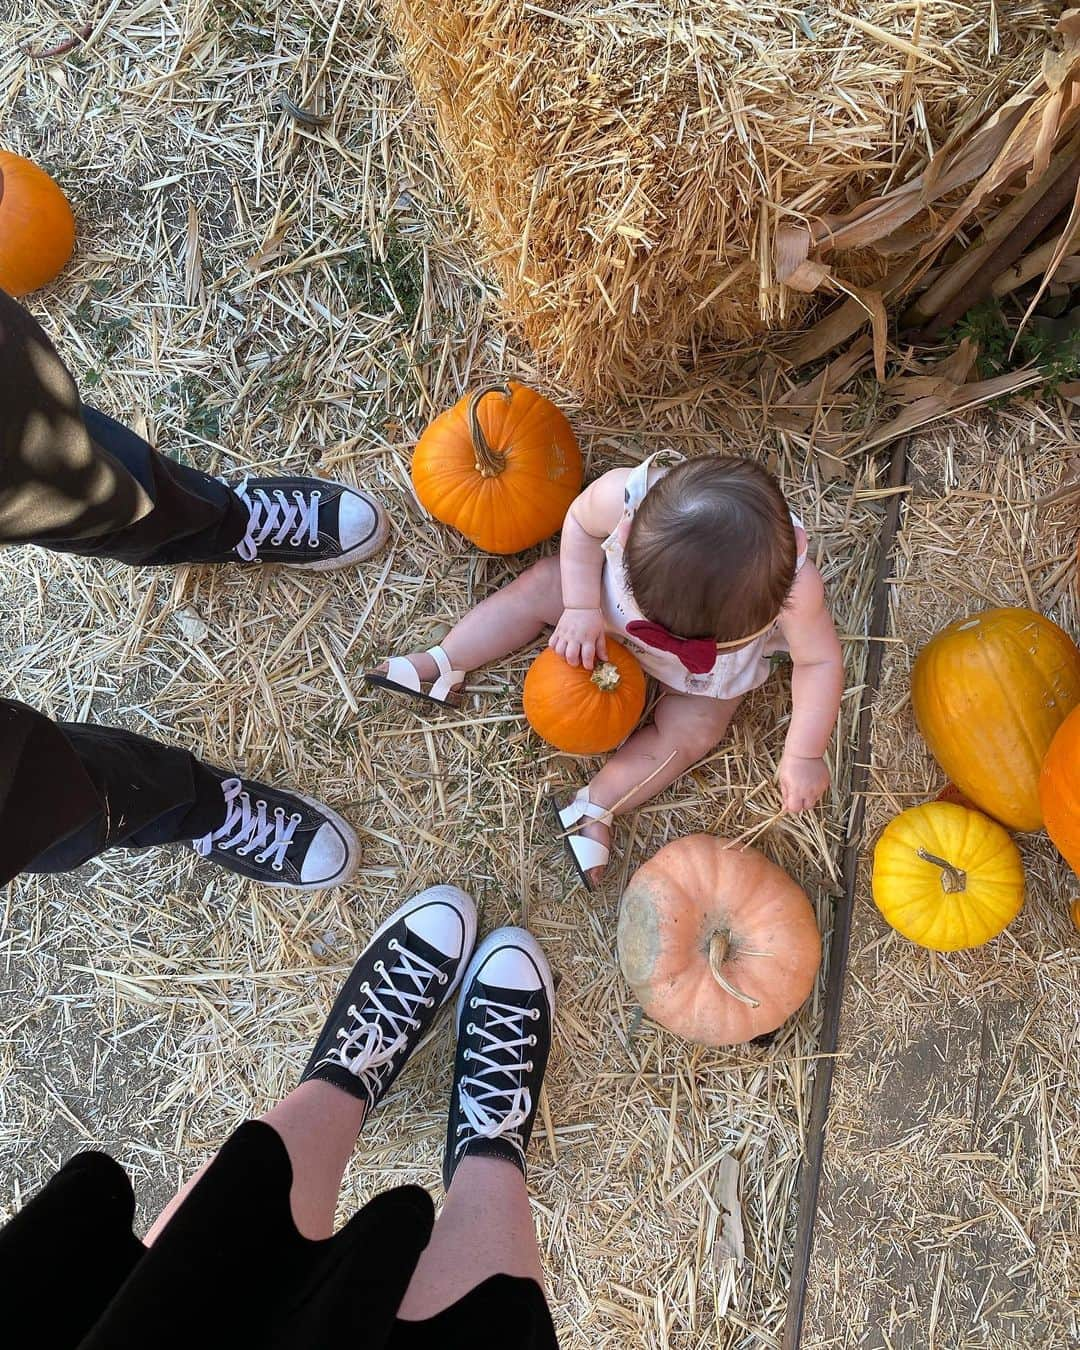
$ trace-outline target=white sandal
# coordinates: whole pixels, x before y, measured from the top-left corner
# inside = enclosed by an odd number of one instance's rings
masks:
[[[563,832],[563,839],[571,859],[585,888],[591,893],[594,889],[587,874],[594,868],[606,866],[610,856],[609,846],[582,834],[571,832],[586,818],[611,827],[613,819],[611,811],[591,802],[586,786],[580,790],[565,808],[559,809],[554,803],[554,799],[549,799],[555,817]]]
[[[382,688],[433,704],[441,708],[457,709],[459,705],[449,696],[466,680],[467,672],[455,670],[442,647],[436,646],[424,653],[433,659],[439,672],[438,677],[431,683],[427,693],[422,688],[422,680],[416,668],[408,658],[396,656],[388,658],[386,673],[371,671],[364,674],[366,684]]]

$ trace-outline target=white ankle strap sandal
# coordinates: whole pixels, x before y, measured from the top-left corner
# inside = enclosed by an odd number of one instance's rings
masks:
[[[587,788],[581,788],[566,807],[559,809],[552,804],[555,816],[564,833],[564,842],[584,886],[591,891],[593,887],[588,878],[588,872],[595,868],[606,866],[610,856],[610,850],[607,846],[580,833],[573,832],[583,820],[590,819],[610,826],[613,819],[611,811],[590,801]]]
[[[438,676],[425,691],[418,671],[409,658],[396,656],[388,658],[386,673],[374,671],[366,673],[364,677],[366,683],[430,703],[442,708],[455,708],[459,705],[453,696],[466,679],[467,672],[455,670],[441,646],[435,646],[424,653],[433,659],[439,672]]]

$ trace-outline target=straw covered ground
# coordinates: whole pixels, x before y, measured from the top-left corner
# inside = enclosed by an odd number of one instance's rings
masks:
[[[914,728],[907,688],[914,653],[941,624],[988,605],[1030,605],[1077,634],[1076,549],[1077,473],[1075,411],[1051,403],[944,425],[912,446],[911,483],[892,571],[890,637],[876,713],[865,845],[826,1147],[818,1238],[809,1280],[806,1350],[989,1350],[1009,1346],[1056,1350],[1077,1344],[1080,1148],[1076,1029],[1080,1021],[1080,961],[1067,907],[1077,882],[1042,834],[1020,838],[1028,885],[1025,908],[1007,931],[984,948],[944,955],[922,951],[887,928],[869,897],[869,856],[878,832],[897,811],[935,794],[945,782]]]
[[[489,319],[489,291],[444,169],[387,34],[371,11],[306,3],[264,9],[193,1],[109,9],[89,44],[63,61],[27,61],[18,44],[64,36],[46,7],[19,3],[0,28],[0,116],[8,142],[51,168],[71,195],[82,230],[77,258],[61,280],[33,303],[91,399],[129,420],[164,449],[214,471],[309,466],[363,484],[382,497],[395,523],[391,548],[369,567],[330,578],[210,569],[143,571],[12,549],[0,569],[0,688],[60,717],[115,722],[326,798],[360,828],[367,856],[355,886],[306,898],[258,889],[198,863],[188,851],[103,859],[64,879],[23,879],[2,896],[4,1022],[0,1052],[0,1169],[3,1213],[10,1213],[76,1148],[106,1147],[136,1176],[140,1225],[239,1122],[288,1090],[351,957],[389,905],[435,880],[454,879],[478,896],[484,926],[526,920],[545,944],[560,980],[557,1037],[531,1179],[558,1326],[567,1348],[775,1344],[785,1310],[794,1184],[813,1065],[819,994],[773,1045],[712,1054],[639,1023],[613,961],[617,897],[628,871],[670,837],[701,828],[753,835],[806,885],[827,930],[845,821],[840,790],[810,819],[777,821],[773,775],[788,705],[784,674],[748,704],[729,746],[620,831],[611,881],[592,899],[572,884],[541,807],[545,790],[579,782],[583,768],[552,755],[526,732],[518,699],[527,656],[481,674],[466,716],[428,727],[366,692],[359,675],[390,643],[430,635],[521,564],[478,556],[459,538],[423,519],[408,488],[408,454],[423,423],[470,384],[498,373],[533,379],[532,366]],[[854,483],[820,483],[780,446],[777,462],[833,593],[852,671],[834,769],[845,780],[881,501],[870,469]],[[345,1188],[343,1213],[377,1189],[412,1177],[437,1188],[451,1039],[446,1024],[363,1137]],[[718,428],[728,400],[715,390],[690,404],[649,404],[613,420],[552,387],[587,450],[589,475],[667,444],[691,453],[737,444]],[[741,1161],[749,1260],[732,1280],[715,1262],[719,1163],[731,1152]],[[280,111],[281,91],[332,121],[307,129]]]
[[[713,0],[507,0],[381,0],[414,83],[431,109],[506,296],[506,315],[556,375],[593,396],[654,390],[660,380],[682,383],[701,348],[722,339],[735,344],[805,314],[806,299],[777,281],[774,259],[778,227],[820,221],[902,181],[988,100],[1003,99],[1035,74],[1060,4],[1039,0],[1003,5],[977,0],[946,4],[856,0],[793,6]],[[868,284],[884,275],[886,259],[865,250],[843,258],[845,284]]]

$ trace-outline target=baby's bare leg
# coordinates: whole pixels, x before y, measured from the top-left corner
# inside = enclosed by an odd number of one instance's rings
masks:
[[[629,812],[659,793],[717,745],[725,734],[741,697],[723,700],[687,694],[668,693],[657,703],[653,723],[638,730],[605,764],[589,785],[589,800],[610,810],[620,803],[616,815]],[[591,821],[581,832],[601,843],[607,843],[610,831],[606,825]],[[599,867],[590,873],[590,881],[596,885],[604,872]]]
[[[558,557],[549,557],[539,561],[510,583],[485,599],[462,618],[440,644],[454,669],[467,672],[504,657],[535,640],[545,626],[557,624],[563,608]],[[433,680],[437,673],[434,660],[419,651],[407,654],[423,682]]]

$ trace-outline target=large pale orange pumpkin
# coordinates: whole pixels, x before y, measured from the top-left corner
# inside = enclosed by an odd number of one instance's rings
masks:
[[[0,288],[19,298],[50,282],[68,262],[74,249],[75,223],[71,209],[62,191],[46,173],[30,161],[14,153],[0,150]]]
[[[592,671],[570,665],[550,647],[541,652],[530,667],[524,683],[523,702],[526,719],[537,733],[557,749],[576,755],[594,755],[608,752],[620,744],[635,727],[644,709],[646,690],[645,676],[635,656],[609,636],[606,641],[607,661],[598,662]]]
[[[950,624],[922,648],[913,667],[911,681],[912,704],[917,724],[932,754],[961,793],[980,809],[1011,828],[1024,831],[1040,829],[1043,819],[1039,798],[1039,779],[1043,758],[1059,725],[1080,701],[1080,650],[1067,634],[1044,616],[1023,608],[995,608]]]
[[[1039,783],[1039,794],[1046,829],[1056,847],[1075,872],[1080,876],[1080,708],[1076,708],[1062,723],[1054,736],[1044,760]]]
[[[479,548],[501,555],[525,550],[557,533],[571,504],[582,487],[583,465],[580,450],[566,417],[549,400],[513,380],[507,384],[487,386],[467,395],[428,425],[414,450],[411,478],[419,501],[437,519],[456,528]]]
[[[616,943],[622,972],[647,1016],[686,1039],[712,1046],[737,1044],[778,1028],[809,996],[820,964],[821,944],[815,917],[805,893],[792,878],[754,848],[734,846],[715,836],[699,834],[668,843],[636,872],[622,896]]]

